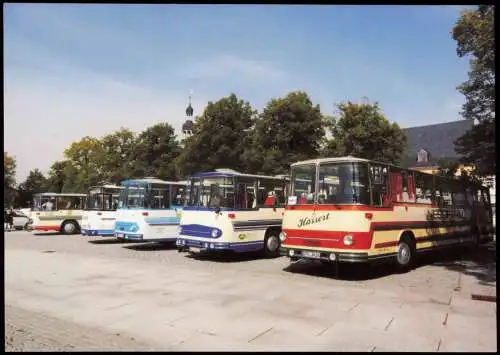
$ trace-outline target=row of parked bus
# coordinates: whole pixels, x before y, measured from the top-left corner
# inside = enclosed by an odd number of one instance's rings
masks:
[[[165,181],[154,178],[128,180],[121,182],[120,186],[106,185],[92,187],[87,194],[59,194],[43,193],[35,195],[32,214],[33,231],[57,231],[67,234],[77,233],[144,242],[175,242],[179,251],[192,253],[221,251],[244,252],[261,250],[268,256],[286,255],[293,261],[304,259],[320,260],[324,262],[369,262],[377,260],[393,260],[402,268],[408,267],[418,252],[467,243],[478,244],[493,237],[492,214],[488,188],[479,184],[427,174],[390,165],[348,156],[344,157],[308,160],[291,164],[290,176],[267,176],[242,173],[227,169],[194,174],[188,181]]]

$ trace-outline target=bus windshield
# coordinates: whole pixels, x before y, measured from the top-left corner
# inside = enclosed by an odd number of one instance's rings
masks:
[[[369,182],[368,173],[368,167],[366,163],[350,162],[335,162],[319,164],[319,176],[316,178],[316,166],[312,164],[296,166],[292,167],[292,193],[289,202],[291,204],[313,204],[317,201],[318,204],[370,204]],[[318,191],[316,191],[316,180],[318,180]]]
[[[145,206],[144,200],[145,196],[146,184],[136,184],[134,185],[128,185],[124,187],[120,194],[119,204],[118,208],[144,208]]]
[[[291,204],[313,204],[315,195],[316,173],[316,165],[310,164],[312,165],[304,165],[292,167],[291,184],[291,190],[292,192],[288,202]]]
[[[86,210],[93,210],[112,211],[117,210],[120,193],[120,188],[99,188],[93,188],[89,190],[87,197]]]
[[[198,206],[212,208],[220,207],[227,208],[234,208],[234,181],[232,177],[208,177],[206,178],[193,178],[190,180],[190,184],[188,200],[188,206]]]
[[[368,165],[365,163],[351,162],[344,162],[340,163],[329,163],[321,164],[319,168],[318,200],[318,204],[370,204],[369,182],[368,173]]]
[[[122,190],[120,195],[119,208],[137,208],[160,209],[169,209],[171,205],[170,196],[170,185],[166,184],[153,184],[144,182],[146,183],[127,184]]]

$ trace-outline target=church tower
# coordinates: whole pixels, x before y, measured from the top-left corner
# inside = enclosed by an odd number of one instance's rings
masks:
[[[186,120],[182,127],[183,138],[187,138],[191,136],[193,132],[193,122],[192,118],[194,113],[194,110],[191,103],[192,94],[192,90],[189,95],[189,98],[188,105],[185,112],[186,116]]]

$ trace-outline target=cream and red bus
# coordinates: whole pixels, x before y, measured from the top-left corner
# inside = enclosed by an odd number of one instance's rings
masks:
[[[86,194],[72,193],[56,193],[46,192],[34,194],[32,209],[30,215],[32,222],[29,228],[35,232],[40,232],[53,231],[65,234],[75,234],[80,233],[81,228],[80,223],[82,219],[84,204],[85,204]]]
[[[298,162],[291,165],[290,193],[283,220],[280,252],[295,261],[302,259],[312,259],[330,262],[368,262],[385,259],[392,259],[403,269],[409,267],[417,253],[445,246],[454,246],[466,243],[479,243],[492,235],[492,216],[488,189],[479,184],[422,173],[386,164],[348,156],[348,157],[317,159]]]

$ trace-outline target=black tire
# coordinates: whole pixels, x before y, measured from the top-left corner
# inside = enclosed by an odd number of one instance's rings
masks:
[[[414,262],[416,249],[415,243],[411,237],[407,236],[403,236],[400,241],[397,248],[396,263],[397,268],[402,271],[408,271]]]
[[[77,234],[79,231],[78,225],[73,221],[65,221],[61,227],[61,233],[67,235]]]
[[[279,251],[281,244],[279,237],[279,232],[275,231],[272,231],[268,232],[264,240],[264,254],[268,257],[275,257],[279,256]]]

